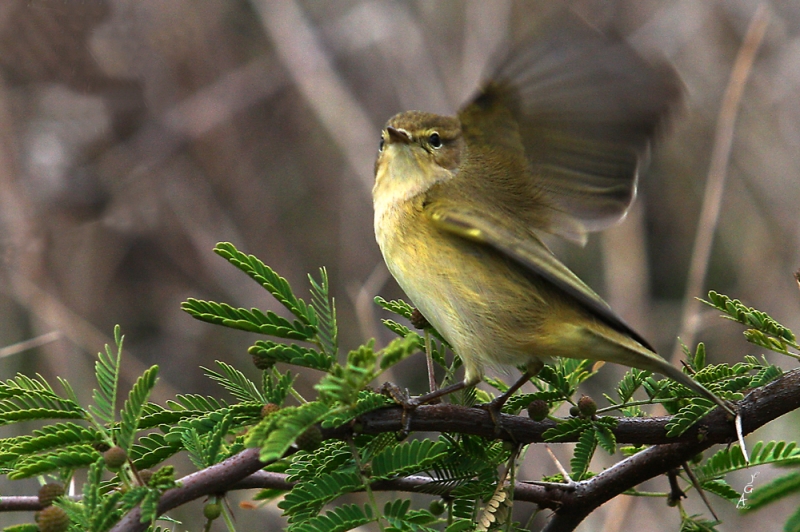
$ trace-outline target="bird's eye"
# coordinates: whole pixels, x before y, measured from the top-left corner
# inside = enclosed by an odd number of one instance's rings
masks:
[[[442,142],[440,136],[437,132],[434,132],[430,134],[428,138],[428,142],[432,148],[438,149],[442,146]]]
[[[382,152],[384,149],[385,144],[385,140],[383,136],[382,136],[379,143],[379,152]]]

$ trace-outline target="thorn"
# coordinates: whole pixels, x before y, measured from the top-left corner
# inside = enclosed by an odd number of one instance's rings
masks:
[[[743,455],[746,463],[749,465],[750,461],[743,435],[742,422],[741,413],[737,412],[735,419],[735,424],[737,436],[738,441]]]

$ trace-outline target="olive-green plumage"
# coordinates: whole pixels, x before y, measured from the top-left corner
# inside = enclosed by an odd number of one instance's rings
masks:
[[[722,404],[715,396],[656,354],[646,341],[622,321],[601,298],[560,262],[539,239],[540,233],[550,233],[583,242],[588,231],[600,229],[622,219],[635,195],[638,164],[671,110],[681,100],[682,88],[678,76],[667,65],[648,62],[623,42],[593,30],[570,14],[548,24],[549,29],[511,49],[474,97],[452,118],[412,110],[392,117],[383,131],[373,192],[376,237],[390,272],[427,320],[449,341],[466,366],[465,384],[480,382],[486,366],[525,366],[534,371],[545,357],[557,356],[608,361],[661,373]]]

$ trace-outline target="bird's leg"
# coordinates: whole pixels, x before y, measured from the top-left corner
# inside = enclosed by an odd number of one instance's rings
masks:
[[[433,402],[441,397],[462,389],[470,385],[465,381],[459,381],[443,388],[438,389],[417,397],[410,398],[407,392],[402,390],[397,386],[388,382],[384,383],[381,389],[381,393],[389,396],[403,407],[402,425],[401,434],[404,438],[410,431],[410,413],[414,411],[418,406]]]
[[[502,428],[502,424],[500,416],[502,408],[504,405],[513,394],[533,377],[537,375],[545,365],[539,358],[534,358],[526,367],[525,371],[519,379],[504,393],[488,403],[477,405],[478,407],[486,410],[490,415],[495,427],[495,435],[499,436]]]

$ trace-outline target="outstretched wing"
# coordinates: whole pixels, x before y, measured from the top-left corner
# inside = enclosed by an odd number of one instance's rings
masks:
[[[606,302],[564,265],[539,241],[530,235],[526,235],[498,223],[485,213],[468,207],[460,207],[446,201],[430,203],[425,209],[426,214],[436,227],[474,242],[488,246],[513,260],[525,270],[547,281],[574,299],[582,307],[608,326],[629,336],[652,351],[655,351],[650,344],[613,312]]]
[[[545,23],[529,38],[507,51],[475,97],[459,111],[469,157],[486,159],[493,152],[523,147],[529,171],[512,177],[528,182],[508,184],[508,176],[496,180],[492,174],[478,177],[484,190],[528,226],[585,243],[586,232],[602,229],[622,219],[635,196],[638,167],[652,140],[682,96],[683,86],[675,71],[667,64],[647,61],[619,37],[598,32],[573,14],[567,13]]]

